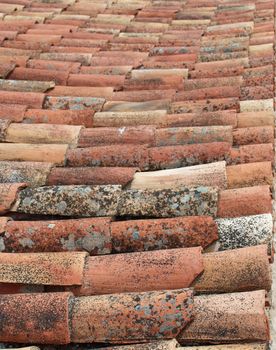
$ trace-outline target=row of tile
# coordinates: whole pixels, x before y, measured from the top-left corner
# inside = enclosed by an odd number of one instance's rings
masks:
[[[253,246],[260,244],[271,244],[273,228],[273,222],[271,214],[256,215],[230,218],[215,219],[207,216],[202,216],[149,219],[114,221],[110,218],[92,218],[57,220],[21,220],[13,220],[8,217],[1,217],[0,252],[17,252],[21,253],[40,252],[85,251],[92,255],[146,251],[162,249],[185,248],[199,246],[206,249],[216,241],[216,249],[225,250]]]
[[[226,166],[224,161],[199,165],[149,172],[139,172],[139,169],[134,167],[103,167],[99,166],[87,167],[55,167],[53,163],[41,162],[18,162],[0,161],[0,183],[6,183],[23,182],[27,183],[31,186],[58,185],[107,185],[112,184],[134,189],[175,189],[181,186],[193,187],[194,186],[212,186],[221,189],[226,189],[247,187],[259,185],[267,185],[272,186],[272,167],[271,162],[264,162],[248,163],[237,165]],[[96,162],[95,157],[91,162]]]
[[[208,187],[204,186],[192,187],[181,186],[174,189],[122,189],[120,185],[110,185],[96,186],[78,185],[31,187],[24,189],[25,184],[19,183],[0,184],[1,198],[0,213],[13,212],[32,214],[81,217],[96,216],[167,217],[194,215],[205,215],[221,217],[234,217],[272,213],[272,203],[269,185],[264,185],[217,191],[217,187]]]
[[[3,295],[0,296],[1,313],[0,342],[67,344],[71,342],[84,343],[134,343],[152,340],[176,338],[180,344],[218,342],[224,343],[239,342],[269,341],[268,321],[265,311],[265,294],[263,290],[250,292],[197,296],[193,297],[193,292],[188,289],[180,289],[172,291],[159,291],[139,293],[128,293],[98,296],[74,297],[70,292]]]
[[[41,290],[50,291],[49,286],[60,286],[59,290],[71,290],[76,296],[110,294],[126,292],[140,292],[156,290],[173,289],[193,287],[194,291],[198,293],[221,293],[238,292],[262,289],[267,291],[271,290],[271,274],[266,245],[262,245],[221,252],[201,254],[201,247],[170,249],[152,251],[88,257],[85,252],[45,253],[0,253],[0,294],[7,294],[19,293],[27,290],[32,291],[32,287],[39,286]]]

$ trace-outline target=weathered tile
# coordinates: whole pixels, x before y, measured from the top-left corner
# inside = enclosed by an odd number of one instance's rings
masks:
[[[27,189],[20,192],[18,201],[13,210],[18,212],[34,214],[49,215],[76,216],[82,217],[93,216],[112,216],[116,215],[121,193],[121,186],[117,185],[95,186],[73,185],[71,186],[51,186],[32,188]]]
[[[91,296],[76,298],[73,305],[72,316],[72,326],[71,341],[80,343],[95,342],[105,343],[106,342],[118,344],[133,341],[137,342],[142,341],[165,339],[175,337],[180,331],[184,327],[190,322],[193,312],[193,302],[192,291],[185,289],[170,291],[161,291],[138,293],[129,293],[98,296]],[[82,322],[85,318],[86,323]]]
[[[261,244],[266,244],[270,245],[272,238],[273,221],[271,214],[263,214],[259,215],[246,216],[233,218],[224,218],[216,220],[218,227],[220,246],[221,250],[240,248],[248,246],[253,246]]]
[[[157,190],[126,190],[121,194],[118,206],[117,212],[119,216],[131,216],[135,217],[139,216],[144,217],[164,217],[194,215],[206,215],[215,216],[217,209],[217,198],[218,194],[215,188],[201,186],[193,188],[181,187],[174,190],[169,189]]]

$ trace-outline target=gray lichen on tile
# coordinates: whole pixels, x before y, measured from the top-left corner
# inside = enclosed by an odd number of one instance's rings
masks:
[[[33,188],[29,188],[20,192],[18,205],[16,211],[25,213],[51,215],[74,216],[84,217],[91,216],[111,216],[116,215],[117,206],[121,192],[121,186],[117,185],[97,186],[90,186],[81,185],[77,186],[49,186]]]
[[[216,188],[200,186],[194,188],[180,187],[177,189],[149,190],[136,190],[130,189],[123,192],[120,198],[118,209],[118,216],[166,217],[193,215],[204,215],[215,216],[217,211],[218,190]]]
[[[234,249],[249,246],[253,246],[261,244],[271,243],[272,237],[272,227],[273,229],[272,214],[261,214],[263,215],[243,216],[245,217],[229,218],[217,219],[218,228],[220,245],[220,250]]]

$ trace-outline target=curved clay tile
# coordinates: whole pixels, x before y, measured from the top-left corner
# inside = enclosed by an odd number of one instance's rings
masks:
[[[114,167],[137,167],[145,171],[148,167],[148,150],[147,146],[141,145],[125,144],[127,145],[121,144],[123,145],[113,145],[93,147],[72,149],[68,150],[67,155],[67,162],[69,166],[78,167],[91,166]]]
[[[228,166],[226,168],[228,187],[229,188],[248,187],[258,185],[272,185],[273,178],[272,171],[272,166],[271,162],[257,162],[255,163],[251,163],[238,165]]]
[[[206,126],[219,125],[217,126],[226,125],[232,125],[234,128],[237,124],[237,113],[234,111],[229,111],[219,111],[200,113],[191,113],[169,114],[165,117],[163,121],[162,126],[171,127],[177,127]]]
[[[233,144],[236,145],[260,144],[269,143],[273,143],[274,139],[274,127],[270,126],[255,126],[257,127],[252,127],[240,128],[233,131]]]
[[[72,293],[57,293],[31,294],[4,295],[0,295],[0,305],[1,309],[0,326],[0,338],[1,342],[34,343],[66,344],[70,342],[69,317],[69,301]]]
[[[149,341],[173,338],[190,322],[193,314],[193,294],[191,290],[183,289],[171,291],[156,291],[140,293],[131,293],[97,296],[92,296],[76,298],[74,302],[72,311],[71,336],[71,341],[79,343],[95,342],[106,343],[118,343]]]
[[[272,111],[273,113],[273,99],[256,99],[258,100],[254,100],[242,101],[240,103],[240,111],[243,112],[249,112],[268,111]]]
[[[164,146],[186,144],[208,143],[217,142],[227,142],[232,144],[232,126],[208,126],[204,127],[185,127],[157,129],[156,132],[156,146]]]
[[[64,165],[65,161],[65,156],[69,145],[57,144],[26,144],[18,143],[14,144],[10,143],[0,143],[0,161],[19,161],[42,162],[47,162],[54,163],[58,165]]]
[[[268,320],[265,311],[265,291],[261,290],[251,292],[197,296],[194,299],[194,320],[181,332],[177,338],[180,344],[197,343],[220,343],[243,342],[256,342],[260,341],[267,342],[270,338]]]
[[[92,110],[96,111],[100,110],[105,102],[105,98],[94,97],[90,97],[64,96],[60,96],[56,97],[52,96],[46,96],[45,99],[44,108],[52,110]],[[41,108],[41,106],[29,106],[32,108]],[[0,96],[0,103],[1,101],[1,94]]]
[[[12,123],[8,128],[6,133],[5,140],[6,142],[17,143],[45,144],[64,144],[77,145],[79,135],[82,127],[73,125],[63,125],[41,124],[24,124]]]
[[[136,126],[132,127],[124,126],[119,128],[117,127],[108,127],[92,128],[82,129],[80,133],[78,143],[78,147],[90,147],[110,145],[117,144],[136,144],[155,145],[155,132],[156,130],[154,126]]]
[[[197,165],[189,167],[148,172],[140,172],[135,174],[133,180],[130,185],[130,188],[135,189],[173,189],[182,186],[212,186],[220,188],[218,189],[223,189],[227,188],[226,170],[225,161],[222,162],[210,163],[202,165]]]
[[[27,106],[21,105],[11,104],[7,104],[1,103],[0,106],[0,118],[3,119],[8,119],[12,122],[22,122]]]
[[[254,246],[260,244],[271,244],[273,233],[273,219],[271,214],[263,214],[259,215],[246,216],[233,218],[224,218],[216,220],[218,228],[219,235],[220,249],[222,250],[239,248],[249,246]]]
[[[211,244],[214,241],[218,239],[217,227],[214,221],[211,217],[198,216],[188,217],[183,217],[164,219],[155,219],[135,220],[117,221],[111,222],[112,250],[118,253],[122,252],[143,251],[161,249],[166,249],[197,246],[201,246],[204,248]]]
[[[154,147],[149,148],[149,166],[151,170],[167,169],[176,168],[183,166],[188,166],[213,162],[220,161],[224,160],[228,158],[230,154],[231,146],[229,143],[219,142],[215,142],[213,143],[200,144],[192,145],[178,145],[174,146]]]
[[[244,163],[261,162],[268,161],[273,162],[274,160],[274,148],[273,144],[254,144],[250,145],[246,145],[238,147],[232,148],[228,159],[227,158],[227,163],[230,164],[237,164]]]
[[[254,127],[259,126],[274,126],[274,116],[273,112],[265,111],[261,111],[259,112],[245,112],[237,114],[237,118],[238,124],[237,123],[238,128]]]
[[[22,183],[6,183],[4,184],[0,184],[0,214],[3,214],[11,210],[12,206],[16,201],[18,197],[18,192],[25,187],[26,187],[26,184]]]
[[[211,112],[221,110],[227,110],[229,109],[237,111],[239,110],[239,99],[237,98],[217,98],[219,99],[214,99],[185,101],[173,102],[171,105],[171,109],[172,113],[190,113],[190,112],[194,113]]]
[[[111,101],[106,102],[103,107],[103,111],[126,112],[144,111],[153,110],[168,110],[170,107],[170,99],[166,98],[166,99],[153,100],[142,102],[134,102]]]
[[[93,126],[93,116],[95,112],[91,110],[57,110],[35,109],[30,109],[25,112],[24,117],[24,122],[29,123],[41,123],[73,125],[82,125],[89,128]],[[1,111],[0,114],[1,117]]]
[[[43,93],[27,92],[7,91],[0,91],[0,103],[9,104],[14,104],[25,105],[30,108],[42,108],[44,100],[44,96],[45,97]]]
[[[271,271],[267,251],[267,244],[254,247],[249,247],[221,252],[208,253],[203,255],[204,271],[202,275],[194,282],[193,286],[197,292],[210,293],[219,293],[245,291],[263,289],[269,291],[271,288]]]
[[[16,182],[18,183],[23,182],[33,186],[41,186],[45,185],[48,176],[53,165],[52,163],[40,162],[18,162],[0,161],[0,183],[12,183]]]
[[[70,86],[56,85],[53,89],[49,91],[47,95],[54,97],[70,96],[75,97],[91,97],[91,96],[99,98],[105,98],[110,99],[113,94],[114,87],[98,87],[76,86],[78,87]]]
[[[216,216],[217,208],[218,193],[216,188],[200,186],[195,188],[179,187],[178,189],[144,190],[137,190],[131,189],[123,191],[118,202],[117,213],[118,216],[149,217],[166,217],[200,215]]]
[[[110,218],[93,218],[79,219],[31,221],[9,221],[8,223],[6,218],[0,218],[1,230],[0,232],[4,232],[0,239],[0,251],[5,252],[17,252],[21,253],[40,252],[53,252],[76,251],[87,251],[90,255],[105,254],[110,253],[112,248],[110,228]]]
[[[81,285],[82,283],[86,253],[78,252],[67,252],[63,253],[0,253],[0,282],[8,283],[36,284],[41,285],[62,285],[66,286],[75,285]]]
[[[94,295],[118,293],[129,292],[142,292],[147,291],[185,288],[189,287],[192,283],[203,271],[203,261],[201,251],[201,247],[184,248],[143,252],[118,254],[98,257],[89,257],[84,271],[83,282],[81,286],[77,288],[76,295]]]
[[[70,185],[68,186],[50,186],[31,188],[21,191],[17,205],[12,209],[15,211],[25,213],[47,215],[53,215],[76,216],[82,217],[93,216],[113,216],[117,214],[117,207],[121,194],[121,186],[117,185],[90,186],[80,185]]]
[[[116,184],[120,185],[124,187],[133,180],[134,174],[140,169],[132,167],[129,168],[125,167],[80,167],[74,168],[66,167],[64,168],[58,167],[52,169],[49,176],[47,181],[47,185],[109,185]],[[0,170],[1,168],[1,161],[0,163]],[[0,178],[1,180],[1,173]]]
[[[1,90],[8,91],[12,91],[33,92],[45,92],[55,86],[55,83],[52,81],[41,81],[21,80],[7,80],[1,79],[0,82],[0,86]]]
[[[269,186],[264,185],[262,186],[247,187],[236,189],[232,189],[220,191],[219,195],[218,208],[217,216],[223,218],[230,217],[238,217],[243,216],[263,214],[272,212],[272,202],[270,190]]]

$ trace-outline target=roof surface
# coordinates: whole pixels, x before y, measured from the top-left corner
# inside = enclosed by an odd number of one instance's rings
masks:
[[[0,348],[23,347],[30,350],[45,349],[175,350],[265,350],[271,341],[268,310],[271,306],[271,265],[273,261],[274,183],[273,177],[274,149],[274,31],[274,1],[268,0],[83,0],[0,0]]]

